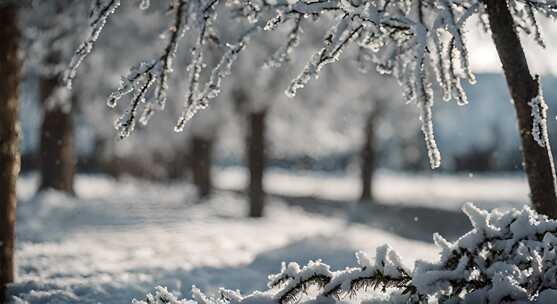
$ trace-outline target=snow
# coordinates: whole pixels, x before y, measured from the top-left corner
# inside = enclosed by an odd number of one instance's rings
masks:
[[[432,232],[438,232],[450,241],[436,235],[435,242],[442,252],[441,260],[446,260],[454,247],[473,248],[480,241],[479,234],[469,233],[456,242],[456,238],[472,228],[460,210],[464,202],[472,200],[483,208],[520,207],[527,199],[527,186],[524,180],[516,176],[487,176],[411,175],[379,170],[374,183],[379,203],[366,208],[357,206],[354,200],[358,193],[356,176],[316,173],[299,173],[270,169],[265,182],[270,197],[265,219],[245,219],[247,208],[244,196],[240,193],[245,179],[244,171],[238,168],[215,168],[217,191],[212,199],[204,203],[197,203],[193,187],[185,182],[161,184],[128,178],[117,180],[98,175],[79,175],[76,184],[77,198],[54,192],[35,195],[36,175],[25,175],[18,182],[19,198],[17,232],[17,279],[9,291],[16,303],[119,303],[145,299],[146,294],[152,293],[153,300],[171,296],[155,286],[165,286],[178,299],[192,299],[192,284],[209,295],[221,287],[241,292],[228,295],[240,297],[256,290],[266,290],[267,275],[279,272],[283,261],[288,273],[302,273],[304,264],[323,268],[320,259],[334,270],[344,269],[347,265],[378,265],[377,260],[385,261],[381,269],[395,277],[400,269],[410,269],[416,260],[435,261],[440,257],[432,242]],[[482,210],[466,205],[466,213],[473,218],[474,227],[487,231],[491,224],[501,228],[509,218],[490,217]],[[530,223],[519,220],[510,225],[510,232],[518,236],[530,233]],[[380,293],[372,294],[373,303],[387,301]],[[268,298],[262,294],[254,294],[253,302]],[[445,271],[443,275],[462,276],[460,268],[450,274]],[[496,298],[500,295],[482,293],[475,296]],[[552,228],[539,225],[539,231]],[[496,284],[510,283],[502,280]]]
[[[129,302],[133,298],[141,299],[157,285],[166,286],[179,297],[190,297],[191,286],[195,285],[204,291],[210,291],[222,286],[246,292],[265,287],[267,274],[278,271],[282,260],[303,263],[321,258],[334,268],[353,263],[355,251],[362,250],[370,253],[386,242],[399,252],[404,252],[404,262],[411,263],[416,259],[430,259],[434,257],[433,245],[407,239],[363,224],[349,223],[341,216],[334,217],[307,212],[298,207],[289,206],[277,198],[271,199],[267,212],[267,218],[260,220],[244,219],[246,206],[243,196],[227,191],[219,191],[214,198],[204,204],[196,204],[191,186],[185,183],[165,184],[153,184],[133,179],[113,180],[107,177],[80,175],[75,186],[80,198],[69,197],[52,191],[34,197],[36,176],[23,176],[18,184],[19,198],[17,233],[17,278],[10,291],[17,303],[116,303]]]
[[[421,174],[399,173],[388,170],[378,170],[373,184],[376,198],[383,204],[402,206],[428,207],[442,210],[459,211],[466,202],[474,202],[477,206],[485,209],[519,207],[528,201],[528,186],[525,178],[517,174],[493,176],[487,175],[477,175]],[[341,202],[353,202],[359,197],[359,177],[355,174],[329,174],[307,171],[290,171],[278,169],[270,169],[266,174],[264,183],[267,192],[300,197],[312,197]],[[223,189],[241,189],[245,183],[246,173],[242,167],[230,167],[218,172],[216,176],[217,182]]]
[[[538,93],[528,104],[531,108],[531,114],[533,121],[531,132],[533,138],[537,143],[541,147],[545,147],[549,140],[547,128],[547,115],[548,107],[544,100],[543,93],[540,85],[538,88]]]
[[[468,203],[463,209],[472,222],[474,229],[460,238],[456,242],[444,244],[440,247],[443,259],[438,263],[417,262],[413,277],[413,283],[419,293],[444,295],[448,297],[461,297],[461,290],[467,290],[463,296],[468,302],[468,292],[477,303],[499,303],[503,301],[516,302],[535,302],[544,303],[548,299],[538,296],[540,291],[554,288],[555,252],[551,244],[557,226],[557,222],[540,215],[526,206],[520,209],[514,209],[504,212],[499,210],[487,211],[480,209]],[[453,266],[458,259],[458,265]]]

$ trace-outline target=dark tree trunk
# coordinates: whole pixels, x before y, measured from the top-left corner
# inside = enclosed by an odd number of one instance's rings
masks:
[[[209,197],[212,191],[212,178],[211,171],[212,149],[213,144],[212,140],[197,136],[192,136],[191,141],[191,167],[193,178],[193,182],[197,189],[199,198],[204,199]]]
[[[375,116],[372,112],[367,117],[366,121],[363,136],[364,134],[364,142],[361,151],[361,188],[362,186],[360,201],[363,202],[368,202],[373,200],[372,185],[372,180],[375,167],[376,150],[375,149]]]
[[[43,119],[41,127],[40,140],[40,172],[41,176],[39,190],[53,189],[69,193],[74,194],[75,156],[73,138],[74,133],[73,120],[71,111],[59,105],[49,106],[48,100],[60,84],[57,77],[41,78],[40,89],[40,95],[43,106]]]
[[[249,217],[262,217],[264,213],[265,197],[263,182],[263,177],[265,166],[265,121],[267,112],[265,110],[257,112],[249,113],[249,122],[247,139],[246,144],[247,158],[249,170],[249,184],[248,191],[250,207],[249,212]]]
[[[18,52],[20,35],[18,24],[18,9],[13,5],[2,5],[0,9],[0,128],[0,251],[0,303],[6,303],[6,285],[14,280],[14,255],[16,208],[16,182],[20,167],[20,160],[19,141],[20,137],[19,114],[19,88],[21,72],[21,63]]]
[[[528,104],[534,97],[538,96],[539,90],[538,80],[531,75],[521,43],[514,27],[514,22],[507,5],[507,1],[497,0],[484,0],[487,7],[492,36],[501,61],[508,85],[514,104],[517,115],[522,147],[523,165],[527,175],[530,188],[532,204],[537,211],[557,219],[557,198],[555,190],[555,174],[553,170],[553,159],[547,142],[546,147],[542,147],[535,142],[531,132],[533,121],[531,114],[531,108]]]

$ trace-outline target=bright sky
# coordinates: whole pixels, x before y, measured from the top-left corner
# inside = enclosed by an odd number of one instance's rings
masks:
[[[557,23],[549,21],[543,22],[542,32],[547,48],[543,49],[530,37],[522,36],[522,40],[530,67],[533,73],[542,75],[547,74],[552,74],[557,76],[557,62],[554,58],[557,54]],[[468,24],[468,33],[467,38],[469,42],[470,59],[472,66],[474,72],[501,72],[501,66],[494,46],[490,36],[482,32],[476,22],[472,19]]]

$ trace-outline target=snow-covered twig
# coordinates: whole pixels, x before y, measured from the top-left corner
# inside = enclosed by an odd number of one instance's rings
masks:
[[[114,14],[116,10],[120,5],[120,0],[95,0],[90,17],[90,32],[88,36],[85,40],[79,47],[72,58],[68,68],[64,74],[63,81],[67,87],[71,89],[73,79],[75,78],[78,69],[80,65],[91,52],[96,41],[99,37],[110,16]]]

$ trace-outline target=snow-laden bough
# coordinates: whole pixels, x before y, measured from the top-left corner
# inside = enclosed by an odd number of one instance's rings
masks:
[[[143,301],[134,300],[133,304],[178,303],[219,304],[262,303],[288,304],[297,303],[343,303],[352,299],[364,297],[371,292],[383,292],[394,300],[410,303],[461,303],[489,303],[516,302],[553,303],[557,292],[557,221],[537,213],[528,207],[506,211],[485,211],[469,203],[462,208],[474,228],[454,242],[449,242],[438,234],[434,235],[434,241],[439,250],[439,260],[435,262],[416,261],[413,271],[404,266],[398,254],[387,245],[377,248],[374,260],[361,251],[356,253],[356,265],[335,271],[321,261],[311,261],[303,267],[296,263],[283,263],[280,273],[268,276],[268,289],[244,295],[237,291],[221,289],[216,296],[208,296],[197,288],[193,289],[194,302],[179,301],[158,286],[155,295],[151,294]],[[163,301],[162,298],[175,301]]]
[[[200,110],[208,107],[210,100],[216,97],[221,90],[222,81],[230,72],[230,67],[254,35],[270,35],[273,30],[286,24],[293,24],[284,45],[273,54],[264,66],[275,67],[287,62],[300,41],[306,21],[326,16],[335,21],[309,61],[286,89],[286,95],[293,96],[312,79],[316,78],[325,65],[339,61],[345,50],[352,46],[367,55],[358,58],[372,61],[380,72],[395,76],[403,88],[405,98],[419,107],[419,116],[432,169],[441,166],[441,154],[435,139],[433,121],[434,88],[440,86],[444,100],[456,100],[461,106],[468,102],[462,82],[476,83],[471,70],[464,28],[469,18],[476,16],[485,30],[489,30],[485,3],[481,0],[219,0],[174,0],[168,10],[176,16],[168,28],[169,36],[160,55],[136,65],[121,81],[120,87],[109,98],[108,105],[114,107],[122,97],[130,95],[130,103],[127,110],[117,121],[115,126],[122,138],[129,136],[134,129],[136,119],[145,125],[155,111],[164,109],[167,98],[168,80],[173,70],[173,62],[185,33],[193,34],[190,45],[186,45],[190,55],[184,106],[175,126],[175,131],[182,131],[186,122]],[[557,2],[553,0],[506,0],[517,28],[530,35],[543,47],[544,43],[536,17],[537,14],[552,18],[557,17]],[[107,20],[113,16],[120,5],[120,1],[112,0],[95,1],[92,15],[91,33],[76,53],[66,74],[65,80],[70,87],[79,65],[91,51]],[[218,24],[222,24],[223,9],[231,13],[230,24],[241,25],[246,31],[238,31],[238,36],[227,40],[219,35]],[[203,55],[209,51],[208,43],[217,44],[225,49],[218,64],[208,68]],[[147,9],[151,1],[140,1],[140,8]],[[142,115],[136,115],[141,107]]]

